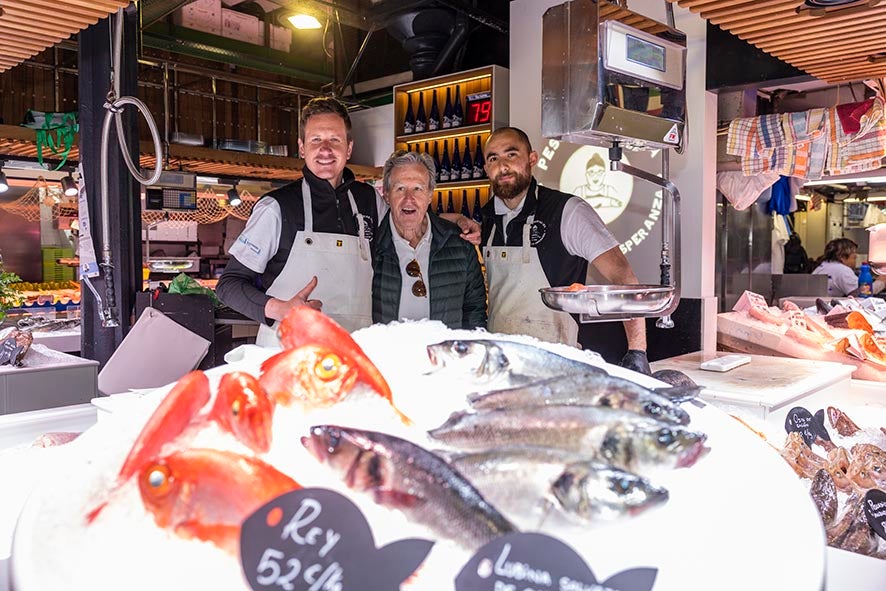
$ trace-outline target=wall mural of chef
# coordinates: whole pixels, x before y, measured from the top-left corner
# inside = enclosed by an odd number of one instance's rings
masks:
[[[550,139],[543,139],[538,142],[540,158],[534,172],[540,184],[579,196],[591,204],[620,244],[621,248],[642,283],[658,283],[661,241],[659,220],[661,216],[661,191],[647,183],[635,182],[629,174],[609,170],[608,148],[577,145]],[[660,150],[630,151],[626,150],[623,159],[625,163],[656,173],[661,171]]]

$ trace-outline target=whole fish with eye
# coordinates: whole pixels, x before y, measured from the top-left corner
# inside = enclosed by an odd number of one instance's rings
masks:
[[[550,406],[484,410],[474,413],[456,412],[444,424],[428,433],[431,437],[459,449],[478,450],[515,445],[530,445],[555,448],[575,452],[629,471],[640,472],[661,467],[690,467],[708,450],[704,446],[706,435],[678,426],[648,419],[626,411],[584,406]]]
[[[478,384],[503,383],[499,387],[506,388],[525,384],[552,377],[583,373],[607,373],[604,369],[558,355],[540,347],[511,341],[478,339],[476,340],[449,340],[427,346],[429,359],[436,369],[450,368],[462,372]]]
[[[176,452],[146,464],[139,474],[139,490],[144,504],[159,527],[170,529],[180,536],[208,541],[232,554],[238,554],[241,523],[254,511],[273,498],[301,487],[297,482],[260,460],[229,452],[209,449],[191,449]]]
[[[635,514],[667,499],[667,492],[659,489],[640,477],[609,465],[583,461],[582,454],[551,448],[516,446],[454,456],[450,463],[470,480],[483,494],[513,521],[530,529],[535,529],[546,517],[551,507],[557,507],[571,518],[580,521],[615,518],[628,514]]]
[[[302,443],[315,458],[328,465],[344,479],[346,485],[354,491],[369,493],[377,504],[402,511],[409,519],[423,524],[443,538],[454,540],[469,550],[476,550],[494,538],[515,531],[514,526],[503,516],[459,473],[438,456],[408,441],[387,434],[328,425],[311,427],[309,436],[302,437]]]
[[[687,425],[690,420],[689,414],[667,397],[624,378],[595,372],[570,375],[548,379],[529,385],[471,395],[468,400],[474,409],[509,408],[523,406],[566,405],[584,405],[620,409],[650,418],[674,424]],[[679,389],[686,395],[697,393],[700,389],[696,387]]]
[[[214,404],[206,419],[217,422],[222,430],[230,432],[256,453],[267,453],[271,445],[273,415],[275,404],[255,377],[244,372],[232,372],[222,376]]]
[[[592,462],[580,462],[567,467],[552,486],[553,494],[568,515],[583,521],[591,521],[616,518],[626,514],[634,516],[646,510],[665,503],[670,495],[666,489],[653,485],[645,478],[609,465]]]

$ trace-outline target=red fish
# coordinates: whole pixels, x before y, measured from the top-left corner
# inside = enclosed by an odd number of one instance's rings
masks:
[[[274,403],[257,379],[251,375],[243,372],[232,372],[222,376],[214,404],[207,418],[216,421],[222,429],[231,433],[256,453],[265,453],[269,451],[271,443],[271,432]]]
[[[281,342],[285,349],[294,349],[308,344],[324,346],[334,351],[351,366],[357,369],[360,381],[370,386],[393,405],[393,397],[389,386],[381,373],[347,331],[327,315],[307,306],[301,306],[291,310],[281,322],[278,331]]]
[[[180,435],[210,399],[209,381],[202,371],[194,371],[181,378],[155,410],[137,438],[117,476],[116,487],[126,481],[146,463],[158,455],[163,445]],[[100,505],[87,514],[87,522],[92,523],[107,503],[103,501]]]
[[[235,555],[239,552],[240,525],[254,511],[277,496],[301,488],[297,482],[262,461],[230,452],[207,449],[193,449],[176,452],[146,465],[140,473],[138,483],[143,502],[159,527],[173,530],[178,536],[208,541]]]
[[[323,346],[315,345],[306,345],[301,347],[284,351],[266,360],[262,365],[260,383],[275,401],[286,406],[299,403],[308,408],[321,408],[335,405],[347,396],[351,391],[360,374],[359,370],[348,359]],[[405,424],[412,424],[393,404],[390,398],[383,396]]]

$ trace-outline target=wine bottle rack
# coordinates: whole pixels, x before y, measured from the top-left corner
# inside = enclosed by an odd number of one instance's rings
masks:
[[[498,66],[489,66],[471,70],[394,86],[395,126],[395,150],[407,149],[424,152],[426,143],[428,153],[433,154],[435,147],[442,161],[444,142],[448,143],[450,163],[453,159],[454,140],[458,139],[463,157],[465,139],[469,142],[471,159],[475,160],[477,138],[482,144],[494,129],[508,125],[508,96],[509,70]],[[423,97],[423,112],[427,118],[433,110],[433,91],[437,90],[437,109],[442,127],[447,88],[450,92],[453,106],[457,88],[459,92],[464,118],[459,126],[415,133],[404,134],[404,123],[411,102],[413,116],[417,115],[419,108],[419,97]],[[476,189],[480,188],[480,201],[482,206],[490,198],[489,183],[484,170],[483,177],[437,183],[431,207],[435,210],[449,211],[449,192],[452,192],[452,208],[456,213],[463,210],[463,191],[467,191],[469,211],[473,214]],[[474,101],[467,100],[471,96],[475,97]]]

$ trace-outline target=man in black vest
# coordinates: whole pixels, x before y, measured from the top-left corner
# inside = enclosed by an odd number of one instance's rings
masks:
[[[379,220],[386,206],[371,186],[357,181],[346,165],[352,151],[351,122],[346,107],[332,97],[317,97],[308,102],[299,114],[299,156],[304,159],[303,178],[266,194],[257,202],[243,231],[229,251],[230,260],[217,286],[218,296],[230,307],[260,323],[257,345],[273,346],[278,344],[275,325],[294,306],[308,305],[327,313],[348,331],[371,325],[371,287],[372,275],[371,242]],[[479,240],[475,222],[458,215],[464,238]]]
[[[592,207],[580,198],[540,186],[532,176],[532,167],[538,162],[538,154],[533,150],[526,134],[517,128],[505,127],[492,132],[484,147],[485,165],[494,196],[483,208],[482,243],[489,287],[489,331],[526,334],[548,341],[577,345],[578,326],[573,316],[549,309],[542,303],[538,288],[585,283],[589,261],[612,284],[637,284],[637,279],[616,241]],[[620,362],[622,366],[647,374],[651,373],[646,356],[646,335],[644,318],[623,321],[629,349]]]

